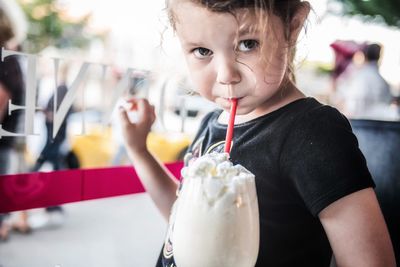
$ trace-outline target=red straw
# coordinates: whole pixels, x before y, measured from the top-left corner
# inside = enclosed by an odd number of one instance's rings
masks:
[[[226,153],[230,153],[232,140],[233,136],[234,125],[236,112],[237,106],[237,99],[231,99],[231,104],[230,115],[227,130],[225,144],[225,151]]]

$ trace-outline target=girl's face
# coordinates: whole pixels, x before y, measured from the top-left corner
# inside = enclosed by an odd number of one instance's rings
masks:
[[[283,34],[283,25],[278,17],[272,17],[268,19],[268,23],[273,23],[274,30],[262,36],[261,41],[259,31],[249,28],[257,24],[256,19],[249,16],[245,19],[241,15],[244,11],[238,9],[236,17],[228,13],[214,13],[187,0],[175,6],[174,11],[176,18],[176,32],[181,44],[195,88],[202,96],[216,103],[225,110],[230,110],[230,98],[239,98],[237,115],[254,114],[262,114],[272,106],[278,106],[285,103],[285,97],[280,92],[283,79],[287,68],[288,46]],[[267,64],[261,60],[260,47],[260,42],[264,43],[263,51],[267,51]]]

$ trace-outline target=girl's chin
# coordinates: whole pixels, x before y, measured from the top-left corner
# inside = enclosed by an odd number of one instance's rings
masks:
[[[245,107],[239,108],[238,106],[237,110],[236,115],[242,116],[243,115],[249,115],[250,113],[254,111],[254,109],[251,109],[247,107]]]

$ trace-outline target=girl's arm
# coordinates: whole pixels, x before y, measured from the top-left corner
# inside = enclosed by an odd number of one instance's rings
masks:
[[[389,234],[382,214],[375,194],[372,188],[368,188],[356,192],[342,198],[334,202],[320,212],[319,217],[329,239],[335,258],[338,267],[391,267],[396,265],[393,249]]]
[[[137,108],[139,119],[138,123],[131,123],[125,110],[121,109],[121,115],[122,129],[124,137],[125,145],[127,149],[129,158],[133,164],[138,175],[144,187],[164,217],[168,219],[171,208],[176,198],[176,191],[178,187],[178,182],[170,172],[159,162],[154,158],[148,150],[146,144],[147,136],[155,119],[154,107],[149,104],[147,100],[143,99],[133,101]]]

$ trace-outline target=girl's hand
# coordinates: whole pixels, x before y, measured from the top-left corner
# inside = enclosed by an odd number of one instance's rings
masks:
[[[154,106],[149,103],[146,99],[132,99],[128,101],[132,104],[131,110],[137,110],[138,114],[138,121],[134,123],[130,121],[127,113],[129,112],[124,108],[120,107],[120,116],[122,131],[124,137],[124,141],[127,147],[134,153],[139,153],[147,150],[146,142],[147,136],[151,129],[151,127],[154,122],[156,117],[155,112]]]

